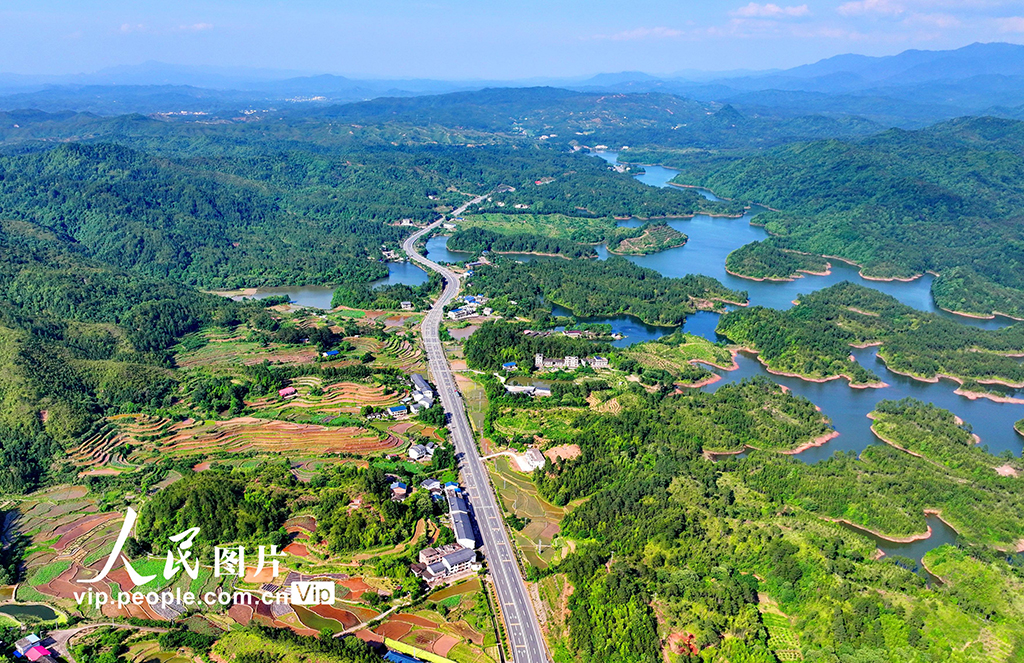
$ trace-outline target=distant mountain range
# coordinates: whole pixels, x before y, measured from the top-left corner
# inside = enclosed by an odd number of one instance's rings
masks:
[[[916,127],[957,116],[985,114],[1020,117],[1024,112],[1024,46],[1002,43],[977,44],[946,51],[911,50],[892,56],[841,55],[783,71],[714,73],[687,72],[661,77],[639,72],[602,73],[588,78],[505,81],[449,81],[422,79],[354,79],[335,75],[239,68],[189,67],[156,63],[111,68],[94,73],[71,76],[27,76],[0,74],[0,110],[34,108],[52,112],[70,110],[101,114],[236,111],[252,108],[291,108],[298,104],[329,105],[387,97],[410,97],[499,87],[513,88],[543,85],[584,92],[665,93],[704,102],[728,103],[746,114],[785,117],[811,115],[856,116],[887,126]]]

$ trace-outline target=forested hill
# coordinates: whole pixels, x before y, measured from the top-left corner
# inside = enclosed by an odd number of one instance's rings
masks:
[[[500,88],[409,98],[385,98],[333,107],[316,111],[314,117],[358,123],[390,121],[420,125],[435,124],[487,132],[536,137],[547,135],[550,140],[561,143],[576,141],[584,144],[631,145],[714,148],[758,147],[832,136],[863,136],[883,128],[876,123],[856,117],[836,118],[818,115],[783,118],[768,118],[739,112],[731,106],[713,102],[702,102],[662,93],[621,94],[574,92],[556,88]]]
[[[213,295],[206,295],[182,285],[146,278],[108,266],[84,256],[82,248],[70,238],[25,221],[1,221],[0,230],[0,366],[0,493],[14,493],[33,487],[50,468],[51,456],[86,432],[105,412],[123,407],[160,407],[172,391],[176,380],[167,368],[171,363],[168,350],[183,335],[211,322],[230,322],[244,306]]]
[[[781,211],[760,216],[782,247],[846,258],[861,264],[866,275],[881,277],[910,277],[931,270],[944,275],[934,284],[940,306],[972,313],[1024,313],[1024,208],[1024,122],[987,118],[962,118],[918,131],[891,130],[860,141],[828,140],[790,145],[739,158],[697,156],[687,160],[676,182],[709,187],[722,196],[759,202]],[[945,281],[955,273],[956,282]]]

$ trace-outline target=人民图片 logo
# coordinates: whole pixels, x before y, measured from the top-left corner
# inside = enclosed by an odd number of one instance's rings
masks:
[[[90,587],[88,591],[74,594],[78,604],[87,603],[99,608],[109,603],[122,608],[127,605],[156,604],[184,609],[202,604],[211,605],[252,604],[256,602],[306,605],[333,604],[335,600],[335,586],[333,582],[296,581],[273,592],[266,589],[206,592],[200,595],[177,588],[173,591],[118,592],[116,599],[108,593]],[[128,508],[121,530],[104,565],[95,577],[79,580],[80,583],[91,585],[104,581],[120,559],[135,589],[148,585],[161,587],[155,582],[160,574],[167,585],[182,571],[193,580],[198,579],[201,560],[194,554],[193,543],[201,529],[195,526],[168,538],[176,547],[167,550],[161,574],[153,573],[146,575],[138,570],[123,551],[139,516],[134,509]],[[245,580],[247,572],[245,546],[238,545],[227,547],[214,545],[212,563],[213,577],[236,577]],[[280,559],[287,556],[274,545],[259,545],[250,581],[263,583],[280,575]],[[270,579],[264,574],[265,569],[270,571]]]

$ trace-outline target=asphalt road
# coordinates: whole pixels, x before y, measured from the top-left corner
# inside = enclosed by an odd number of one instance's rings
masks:
[[[440,220],[417,232],[404,241],[403,249],[412,260],[442,275],[446,282],[443,293],[425,317],[421,327],[431,374],[445,411],[450,415],[449,427],[459,460],[463,484],[467,489],[483,544],[487,565],[495,586],[515,663],[539,663],[549,661],[540,627],[530,599],[483,463],[479,455],[463,402],[439,338],[439,327],[442,320],[444,306],[458,296],[461,284],[455,273],[417,253],[414,247],[416,241],[439,224]],[[482,201],[482,195],[455,211],[450,215],[455,218],[470,205]]]

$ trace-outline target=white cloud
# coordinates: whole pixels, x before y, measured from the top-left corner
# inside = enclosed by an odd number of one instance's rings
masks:
[[[624,31],[610,35],[595,35],[593,39],[598,39],[616,41],[626,41],[650,39],[676,38],[681,36],[685,33],[681,30],[660,26],[651,28],[638,28],[631,30]]]
[[[1007,17],[997,19],[997,24],[1000,32],[1007,33],[1024,33],[1024,17]]]
[[[902,13],[905,9],[901,3],[890,0],[854,0],[841,5],[836,9],[839,13],[845,16],[849,16],[869,14],[894,15]]]
[[[194,32],[210,30],[215,26],[210,23],[201,22],[190,25],[183,25],[179,26],[179,30],[184,31],[194,31]]]
[[[747,5],[739,8],[730,13],[733,16],[748,18],[755,17],[797,17],[810,15],[810,11],[807,4],[796,6],[788,6],[784,7],[771,3],[763,4],[763,5],[752,2]]]
[[[904,24],[911,26],[922,25],[942,29],[958,27],[962,25],[962,21],[955,16],[949,14],[937,13],[929,14],[915,13],[910,15],[904,20]]]
[[[119,28],[119,32],[126,34],[136,32],[141,32],[146,30],[145,25],[141,24],[137,24],[123,23]]]

